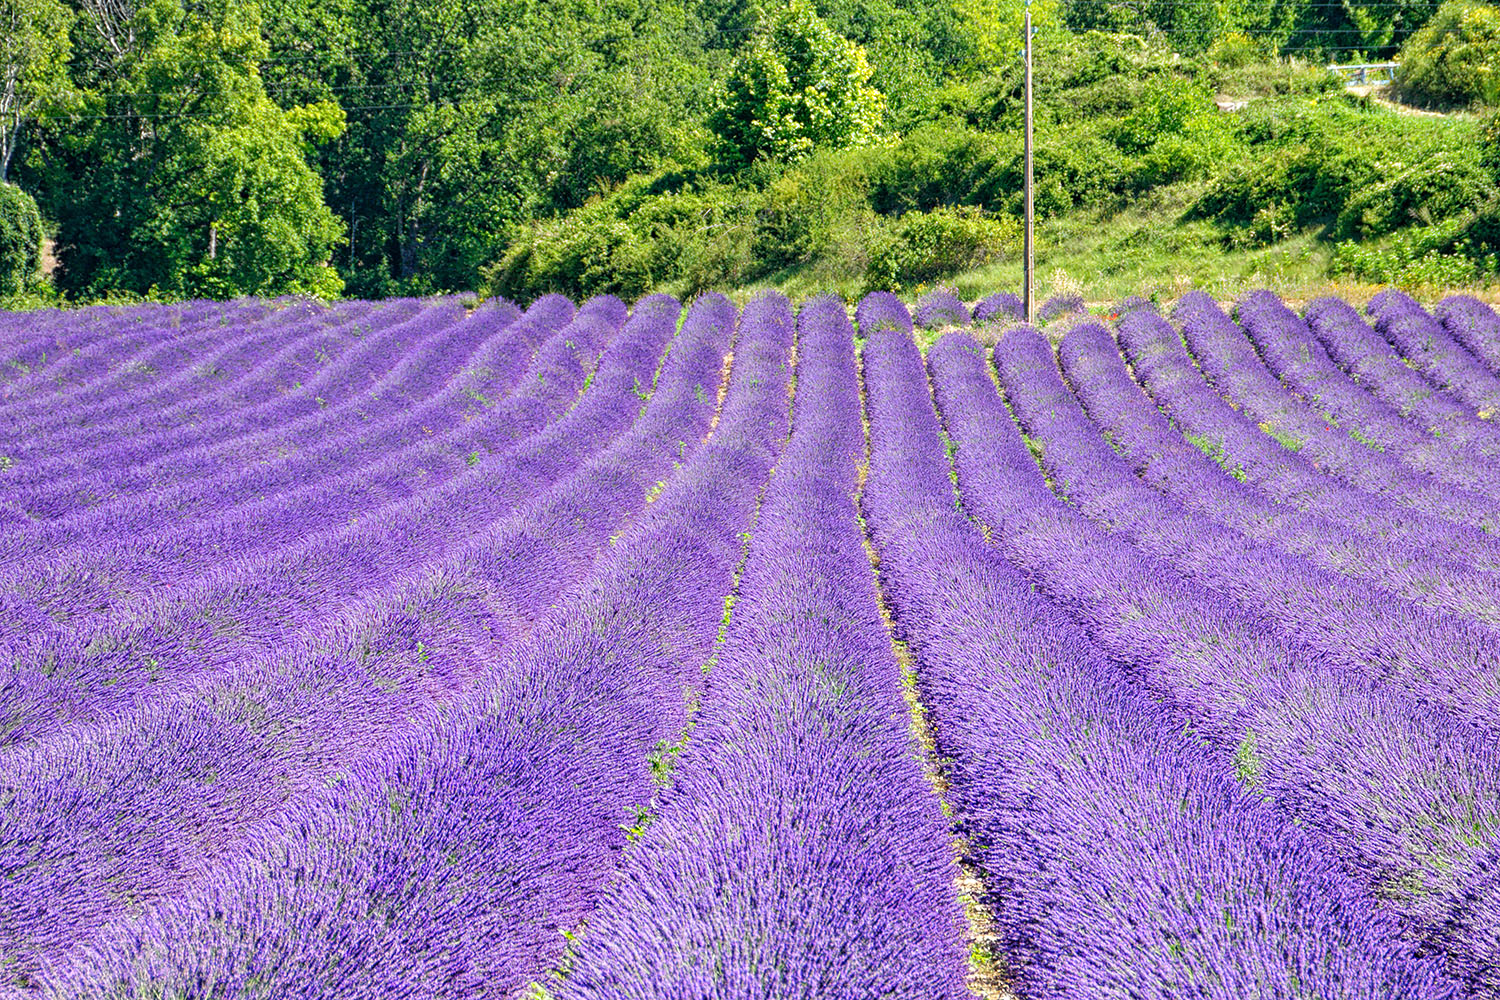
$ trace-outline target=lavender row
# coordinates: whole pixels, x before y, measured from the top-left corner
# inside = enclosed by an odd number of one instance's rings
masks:
[[[1118,329],[1119,341],[1136,377],[1189,440],[1224,467],[1229,474],[1276,501],[1342,524],[1376,539],[1387,538],[1483,569],[1500,568],[1500,546],[1478,527],[1455,523],[1395,505],[1331,478],[1248,419],[1210,388],[1186,351],[1181,338],[1158,322],[1146,322],[1147,313],[1137,311],[1122,319]],[[1180,313],[1184,325],[1210,322],[1214,314],[1195,313],[1185,306]]]
[[[54,518],[102,502],[127,502],[131,496],[172,482],[172,477],[223,469],[215,460],[216,455],[235,462],[256,462],[278,457],[299,446],[298,429],[318,426],[349,412],[403,351],[429,343],[446,341],[463,313],[454,309],[429,308],[367,337],[343,330],[318,333],[299,347],[286,347],[230,389],[189,405],[169,418],[115,440],[104,440],[92,448],[76,447],[18,466],[15,496],[35,518]]]
[[[75,874],[64,886],[48,884],[47,867],[59,878],[67,869],[32,862],[24,888],[45,901],[54,935],[69,927],[68,937],[36,950],[56,955],[87,940],[87,930],[120,908],[100,905],[123,887],[144,900],[190,890],[220,864],[218,858],[258,839],[257,830],[322,786],[324,776],[380,749],[413,717],[431,724],[436,714],[477,683],[561,591],[582,576],[611,533],[646,501],[649,475],[669,474],[684,436],[696,440],[707,430],[714,404],[698,402],[696,386],[717,371],[732,323],[733,309],[721,299],[698,308],[685,324],[662,388],[630,433],[503,527],[350,615],[332,634],[279,651],[200,688],[192,698],[157,699],[85,745],[54,745],[12,766],[11,782],[30,791],[18,802],[34,828],[45,831],[48,818],[87,806],[88,813],[118,812],[131,816],[130,829],[66,831],[26,838],[49,859],[69,858]],[[134,862],[107,886],[100,885],[97,866],[78,862],[110,853]],[[223,775],[209,786],[180,778],[199,774],[206,762]],[[244,705],[255,705],[255,725],[243,732]],[[571,448],[575,463],[587,459],[586,441]],[[210,828],[194,830],[207,814]]]
[[[219,330],[244,328],[267,320],[279,310],[274,303],[251,302],[232,304],[195,302],[172,306],[96,307],[75,311],[54,310],[39,315],[28,326],[28,337],[8,350],[4,366],[0,368],[0,415],[11,413],[14,407],[28,407],[41,398],[63,399],[69,393],[94,386],[123,370],[137,353],[222,322]]]
[[[206,321],[191,334],[164,338],[157,331],[150,349],[117,366],[118,377],[43,400],[28,413],[12,413],[8,432],[17,449],[52,438],[64,446],[93,446],[112,435],[121,434],[164,411],[181,410],[194,399],[213,396],[233,378],[233,369],[226,364],[238,358],[243,370],[255,356],[236,343],[245,335],[217,322]],[[272,321],[255,324],[252,330],[275,330],[275,337],[259,339],[263,350],[273,350],[313,332],[354,332],[370,326],[371,303],[351,303],[332,310],[310,305],[279,311]]]
[[[1465,523],[1495,523],[1498,519],[1494,500],[1482,489],[1465,488],[1404,464],[1395,456],[1372,451],[1329,423],[1325,415],[1310,403],[1292,397],[1261,362],[1245,333],[1267,339],[1296,337],[1306,341],[1309,332],[1306,323],[1271,294],[1249,295],[1237,309],[1242,329],[1232,324],[1210,297],[1197,292],[1180,302],[1176,313],[1183,323],[1183,333],[1201,366],[1219,388],[1240,401],[1246,414],[1259,421],[1263,429],[1335,478],[1391,502],[1422,511],[1430,510]],[[1467,483],[1483,483],[1483,458],[1473,453],[1457,455],[1449,467],[1468,469]]]
[[[358,762],[258,836],[242,861],[207,875],[191,895],[148,912],[49,970],[43,995],[151,996],[191,989],[226,996],[258,989],[280,997],[509,997],[561,956],[565,938],[591,911],[626,842],[624,825],[651,795],[650,748],[679,736],[687,714],[683,688],[701,683],[755,501],[786,432],[790,313],[783,301],[761,300],[746,307],[723,413],[709,442],[692,456],[635,524],[603,553],[590,579],[544,615],[530,636],[496,661],[478,691],[441,717],[398,738],[378,759]]]
[[[559,296],[547,296],[532,305],[525,317],[486,336],[486,330],[504,323],[504,315],[470,317],[474,333],[485,341],[466,366],[429,398],[419,402],[398,397],[386,401],[384,418],[376,408],[348,410],[308,445],[284,441],[281,432],[271,432],[262,444],[265,457],[242,464],[224,463],[213,444],[190,450],[168,462],[159,474],[176,482],[130,498],[129,503],[106,503],[63,516],[5,539],[19,563],[47,551],[55,564],[68,548],[104,563],[97,551],[101,539],[129,539],[132,547],[158,545],[165,536],[177,536],[186,522],[205,534],[222,533],[228,520],[268,516],[274,523],[283,505],[316,491],[340,496],[348,518],[363,483],[382,474],[369,466],[380,461],[407,483],[432,472],[420,459],[438,463],[446,456],[477,460],[476,449],[493,450],[538,426],[566,394],[566,385],[546,383],[546,373],[579,350],[562,340],[542,348],[573,316],[573,305]],[[421,366],[422,356],[418,354],[400,367]],[[159,566],[179,558],[163,554],[154,560]],[[529,401],[518,410],[511,402],[512,395]],[[435,373],[428,371],[418,381],[429,384]],[[585,354],[603,344],[583,345]]]
[[[1449,335],[1466,349],[1493,374],[1500,375],[1500,316],[1490,307],[1471,296],[1455,295],[1442,300],[1434,310]]]
[[[468,337],[484,340],[465,368],[429,399],[420,399],[440,368],[419,351],[396,367],[396,373],[411,371],[416,384],[410,393],[394,393],[352,416],[346,427],[327,427],[317,443],[275,463],[253,463],[182,481],[126,504],[108,504],[59,519],[9,540],[12,566],[0,573],[0,588],[32,593],[66,593],[74,605],[84,600],[78,586],[93,587],[88,605],[102,615],[134,587],[145,592],[206,570],[217,553],[232,552],[242,560],[378,513],[384,506],[432,491],[478,462],[479,458],[533,431],[563,408],[579,385],[566,374],[578,367],[575,355],[590,367],[611,326],[589,322],[557,337],[566,307],[494,330],[490,321],[470,319]]]
[[[955,891],[956,871],[938,801],[916,758],[901,687],[852,500],[863,441],[850,323],[836,298],[807,303],[800,312],[794,430],[761,505],[724,645],[717,656],[690,738],[670,775],[670,790],[579,938],[564,976],[546,987],[558,998],[779,997],[965,997],[961,914]]]
[[[108,317],[96,310],[83,311],[68,324],[56,316],[38,316],[23,339],[0,352],[5,357],[0,376],[0,415],[11,416],[37,412],[43,402],[66,405],[76,398],[98,403],[101,394],[106,399],[111,378],[125,379],[137,374],[138,360],[162,353],[169,354],[196,336],[204,337],[211,323],[206,317],[185,326],[181,309],[158,308],[148,321],[145,309],[125,317]]]
[[[1386,404],[1430,435],[1450,443],[1459,454],[1474,454],[1493,464],[1500,456],[1500,431],[1478,419],[1475,411],[1436,389],[1428,379],[1402,361],[1391,349],[1391,345],[1348,304],[1336,298],[1322,298],[1310,303],[1305,312],[1309,330],[1332,359],[1370,396]]]
[[[1490,371],[1446,330],[1444,324],[1421,308],[1414,300],[1400,291],[1389,289],[1378,294],[1368,303],[1367,312],[1374,319],[1376,328],[1413,366],[1450,395],[1475,410],[1479,418],[1488,419],[1500,412],[1500,377]]]
[[[1493,857],[1500,834],[1500,747],[1493,737],[1418,704],[1410,695],[1342,668],[1322,654],[1285,637],[1227,599],[1193,584],[1076,513],[1050,491],[999,397],[977,393],[942,411],[956,451],[958,481],[965,506],[992,531],[1005,556],[1078,619],[1107,654],[1130,664],[1133,675],[1184,718],[1221,766],[1273,803],[1287,824],[1302,828],[1370,896],[1398,915],[1423,947],[1445,952],[1456,963],[1484,946],[1482,941],[1447,928],[1468,906],[1464,889]]]
[[[968,325],[972,320],[969,310],[953,291],[945,289],[937,289],[922,297],[917,304],[912,320],[915,327],[931,330],[947,327]]]
[[[1184,440],[1163,413],[1152,404],[1128,372],[1108,331],[1089,323],[1068,332],[1057,351],[1071,391],[1088,416],[1137,476],[1191,512],[1202,524],[1191,544],[1212,547],[1225,526],[1239,535],[1340,575],[1369,581],[1418,604],[1500,625],[1500,581],[1493,575],[1433,557],[1431,553],[1390,539],[1374,539],[1334,522],[1273,501],[1234,480],[1198,448]],[[1129,321],[1133,324],[1159,324],[1165,336],[1172,333],[1161,318],[1146,313]],[[1255,585],[1253,579],[1236,585]]]
[[[1366,448],[1380,452],[1416,470],[1476,492],[1485,491],[1490,464],[1486,459],[1475,464],[1476,455],[1460,434],[1436,434],[1432,431],[1456,414],[1448,413],[1431,398],[1411,409],[1398,409],[1371,394],[1338,366],[1312,332],[1312,327],[1333,325],[1331,335],[1341,340],[1371,333],[1357,313],[1345,306],[1338,310],[1313,307],[1304,323],[1267,323],[1243,327],[1264,362],[1281,383],[1323,414],[1324,418]],[[1253,293],[1244,302],[1249,309],[1264,293]],[[1356,329],[1347,335],[1342,331],[1349,326]]]
[[[37,431],[10,446],[17,456],[20,485],[43,483],[50,476],[77,475],[87,457],[129,465],[171,447],[171,433],[218,416],[226,416],[292,390],[323,377],[347,355],[357,355],[386,331],[377,326],[375,338],[364,339],[364,322],[328,325],[314,317],[287,312],[223,347],[208,347],[202,365],[181,374],[187,386],[174,386],[172,378],[158,391],[154,372],[134,361],[126,370],[136,372],[122,412],[96,426],[46,427],[46,420],[66,420],[67,412],[47,406]],[[398,331],[414,316],[420,315],[415,303],[406,302],[380,314],[389,317]],[[131,445],[156,444],[156,451],[129,451]]]
[[[957,818],[979,855],[1017,990],[1027,997],[1196,996],[1436,997],[1453,995],[1429,964],[1409,958],[1391,923],[1372,910],[1316,846],[1224,773],[1156,700],[1134,689],[1088,639],[987,544],[956,509],[924,371],[912,344],[897,334],[872,336],[864,355],[873,454],[865,506],[899,629],[915,646],[921,692],[930,708]],[[943,410],[963,413],[994,399],[981,348],[968,336],[953,334],[933,346],[929,358]],[[987,442],[974,458],[991,462]]]
[[[218,564],[210,575],[189,587],[144,593],[135,603],[97,624],[69,628],[66,618],[81,591],[110,581],[67,580],[53,592],[10,601],[6,617],[31,626],[13,641],[4,702],[3,744],[34,737],[76,719],[98,718],[137,698],[151,697],[163,677],[180,683],[202,676],[214,677],[255,656],[273,652],[291,637],[316,634],[345,603],[418,566],[441,558],[453,546],[507,515],[576,468],[573,440],[598,449],[630,424],[639,408],[634,388],[653,377],[663,346],[673,334],[678,308],[676,302],[651,300],[639,312],[640,320],[608,349],[586,407],[577,408],[516,447],[490,456],[433,494],[421,494],[376,516],[253,560]],[[612,309],[583,313],[555,338],[585,354],[614,331]],[[563,353],[547,379],[558,398],[575,395],[585,376],[580,358]]]
[[[1017,420],[1028,435],[1042,446],[1042,466],[1079,511],[1191,580],[1237,601],[1340,668],[1411,690],[1425,704],[1444,707],[1500,735],[1500,635],[1466,620],[1392,599],[1394,586],[1385,591],[1248,540],[1138,481],[1131,465],[1106,444],[1057,373],[1050,344],[1038,334],[1025,329],[1011,332],[994,350],[995,363]],[[1500,589],[1493,577],[1478,575],[1470,584],[1490,620],[1500,619]],[[1429,567],[1425,574],[1407,574],[1414,590],[1443,581],[1443,567]],[[1201,479],[1224,478],[1218,470],[1202,469],[1180,486],[1190,493]],[[1381,576],[1375,565],[1364,564],[1366,574]],[[1315,549],[1327,543],[1315,536],[1307,544]]]
[[[460,309],[431,307],[365,338],[358,329],[314,328],[288,342],[274,335],[270,341],[277,346],[269,358],[242,340],[234,351],[252,360],[247,375],[226,388],[166,409],[146,407],[137,426],[122,428],[119,435],[99,435],[86,427],[38,442],[39,456],[16,464],[14,486],[39,517],[48,517],[111,495],[119,487],[139,489],[151,486],[156,465],[180,449],[208,443],[235,443],[236,437],[277,428],[321,412],[328,399],[321,394],[346,377],[360,380],[389,362],[393,352],[413,342],[439,333],[463,317]],[[348,405],[348,396],[333,396],[334,406]]]

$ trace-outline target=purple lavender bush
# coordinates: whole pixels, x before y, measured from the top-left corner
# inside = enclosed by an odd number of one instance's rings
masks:
[[[952,290],[940,288],[926,294],[918,302],[912,318],[914,325],[919,328],[932,330],[952,326],[967,326],[972,320],[968,309]]]
[[[1024,314],[1024,304],[1019,296],[1010,292],[996,292],[980,301],[973,310],[973,318],[977,323],[1000,322],[1022,319]]]

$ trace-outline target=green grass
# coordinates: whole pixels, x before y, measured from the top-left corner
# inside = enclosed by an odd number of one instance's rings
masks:
[[[1133,294],[1170,303],[1192,289],[1204,290],[1225,302],[1253,290],[1268,289],[1295,304],[1328,294],[1363,303],[1382,286],[1329,273],[1336,246],[1321,239],[1318,228],[1307,229],[1269,247],[1233,249],[1227,246],[1221,230],[1211,221],[1187,218],[1188,209],[1205,189],[1205,182],[1189,182],[1158,188],[1123,206],[1097,210],[1078,210],[1059,217],[1037,219],[1036,296],[1040,302],[1058,293],[1077,292],[1099,312]],[[762,290],[776,289],[796,301],[829,291],[854,302],[865,293],[862,277],[815,260],[730,291],[730,297],[741,304]],[[973,301],[998,290],[1019,290],[1024,276],[1019,257],[961,273],[936,284],[954,288],[963,299]],[[902,290],[903,297],[913,301],[932,286],[922,285]],[[1500,300],[1499,284],[1479,293],[1481,298]],[[1440,299],[1447,291],[1428,295],[1411,288],[1421,298]]]

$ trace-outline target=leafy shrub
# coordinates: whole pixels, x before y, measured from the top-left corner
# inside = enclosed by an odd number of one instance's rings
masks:
[[[36,202],[17,186],[0,181],[0,295],[16,295],[26,291],[36,278],[41,265],[41,251],[44,235],[40,214]]]
[[[1264,55],[1259,46],[1245,33],[1236,31],[1226,33],[1215,40],[1208,50],[1207,57],[1212,63],[1227,69],[1240,69],[1250,64],[1263,61]]]
[[[1500,188],[1500,109],[1487,114],[1479,124],[1478,158],[1481,165],[1487,172],[1496,186]]]
[[[1445,286],[1464,285],[1500,275],[1500,214],[1493,213],[1470,219],[1450,218],[1432,226],[1414,227],[1400,231],[1383,245],[1346,241],[1336,246],[1330,268],[1333,273],[1349,275],[1374,283]]]
[[[979,209],[959,207],[907,213],[890,226],[871,250],[865,276],[866,285],[872,289],[892,289],[949,276],[1013,254],[1020,242],[1020,225],[1013,218],[988,215]]]
[[[1211,111],[1194,115],[1184,123],[1181,132],[1163,135],[1142,157],[1133,175],[1136,188],[1147,188],[1179,181],[1204,179],[1242,157],[1244,150],[1237,124],[1232,117]]]
[[[1415,165],[1354,195],[1339,215],[1335,233],[1342,237],[1367,237],[1383,235],[1407,225],[1432,223],[1462,214],[1494,196],[1495,185],[1480,166],[1470,160],[1444,155]]]
[[[1443,105],[1500,105],[1500,7],[1471,0],[1448,0],[1425,26],[1411,36],[1403,47],[1398,82],[1404,94],[1419,101]]]
[[[764,157],[787,160],[803,157],[819,146],[838,148],[867,144],[875,139],[884,114],[884,96],[869,83],[872,73],[863,48],[836,33],[806,0],[795,0],[762,10],[761,20],[754,35],[736,59],[721,100],[709,121],[731,165],[743,165]]]
[[[1277,225],[1304,226],[1338,214],[1352,194],[1373,181],[1376,169],[1369,159],[1357,152],[1337,149],[1320,143],[1276,148],[1263,151],[1216,181],[1194,206],[1197,213],[1226,222],[1263,229]]]
[[[1107,136],[1126,153],[1140,154],[1153,147],[1162,136],[1182,134],[1188,123],[1199,117],[1216,111],[1210,91],[1199,83],[1178,77],[1169,77],[1152,81],[1144,89],[1137,104],[1127,113],[1107,126]]]
[[[628,299],[640,296],[652,287],[651,246],[634,232],[629,224],[603,213],[582,211],[559,219],[534,222],[517,235],[499,263],[483,272],[482,293],[523,299],[554,291],[577,298],[608,292]]]
[[[868,211],[872,183],[870,175],[879,155],[863,150],[858,151],[820,152],[777,178],[766,189],[758,211],[752,252],[758,264],[767,272],[808,261],[831,252],[843,238],[850,220]]]

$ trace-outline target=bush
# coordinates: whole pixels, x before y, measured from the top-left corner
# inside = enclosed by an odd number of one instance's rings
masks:
[[[1334,273],[1351,275],[1370,282],[1405,285],[1455,286],[1491,279],[1500,274],[1500,212],[1491,211],[1468,219],[1452,218],[1431,226],[1409,228],[1401,231],[1383,245],[1345,241],[1336,246],[1330,270]]]
[[[1495,185],[1483,169],[1473,162],[1444,155],[1411,167],[1354,195],[1340,214],[1335,228],[1337,236],[1363,238],[1384,235],[1408,225],[1427,225],[1462,214],[1494,197]]]
[[[35,282],[40,270],[44,232],[37,204],[31,196],[14,185],[0,181],[0,295],[17,295],[23,293]]]
[[[1479,128],[1478,155],[1481,166],[1485,169],[1496,186],[1500,188],[1500,110],[1489,113],[1480,123]]]
[[[950,276],[1014,254],[1020,242],[1020,225],[1013,218],[991,216],[976,208],[940,208],[929,212],[911,212],[897,220],[872,248],[865,278],[867,287],[874,290],[889,290]]]
[[[522,301],[550,291],[578,298],[609,292],[629,300],[640,296],[653,286],[649,245],[639,238],[627,223],[600,213],[579,212],[561,219],[535,222],[518,234],[499,263],[484,271],[481,295],[502,295]]]
[[[1500,105],[1500,7],[1471,0],[1448,0],[1425,26],[1412,35],[1403,47],[1398,82],[1404,95],[1420,102],[1442,105]]]
[[[913,315],[913,323],[915,327],[932,330],[953,326],[968,326],[972,315],[953,289],[939,288],[922,297],[918,302]]]

